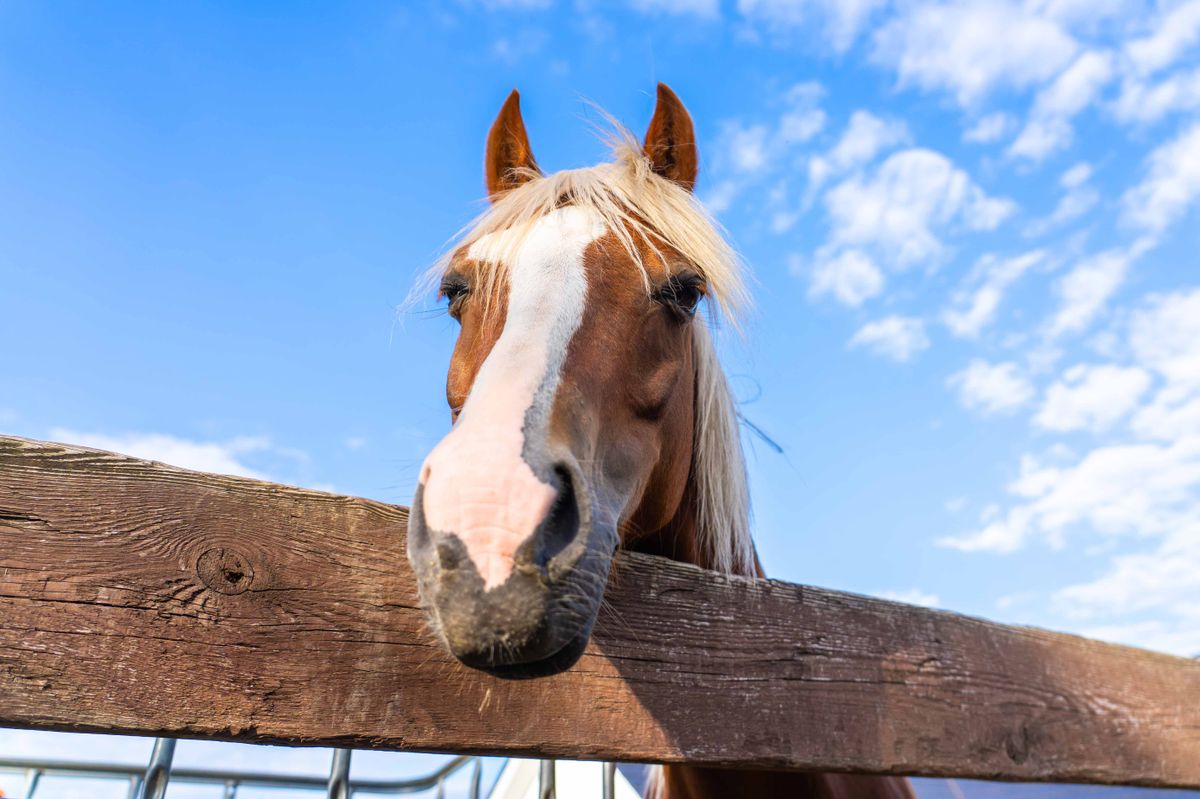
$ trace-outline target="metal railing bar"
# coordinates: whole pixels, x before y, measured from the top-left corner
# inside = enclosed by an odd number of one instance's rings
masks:
[[[41,778],[42,774],[41,770],[37,769],[30,769],[26,771],[26,780],[23,793],[24,799],[33,799]]]
[[[156,738],[150,760],[145,772],[140,795],[140,799],[164,799],[171,776],[171,768],[176,746],[176,739],[170,738]]]
[[[328,778],[316,776],[294,776],[262,772],[236,771],[176,767],[171,770],[171,780],[176,782],[222,785],[232,780],[240,787],[264,787],[314,789],[327,788]],[[84,763],[50,760],[1,758],[0,772],[23,773],[31,769],[40,770],[43,776],[109,778],[125,778],[135,785],[131,790],[131,797],[136,797],[145,771],[140,766],[100,763]],[[478,760],[475,756],[454,757],[429,775],[401,780],[356,779],[351,782],[351,789],[357,793],[383,794],[392,793],[414,793],[434,788],[439,780]]]
[[[555,760],[540,760],[539,784],[538,799],[556,799],[555,770]]]
[[[602,795],[604,799],[615,799],[615,786],[616,762],[604,762],[602,770]]]
[[[480,795],[482,783],[482,760],[476,758],[473,765],[469,789],[469,794],[470,799],[480,799]]]
[[[352,749],[335,749],[332,758],[330,774],[327,785],[327,799],[350,799],[352,794],[349,777]]]

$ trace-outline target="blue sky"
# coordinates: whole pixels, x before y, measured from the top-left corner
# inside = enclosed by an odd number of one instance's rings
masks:
[[[441,388],[455,324],[435,309],[398,313],[413,277],[481,206],[483,137],[506,92],[518,86],[535,153],[547,170],[587,165],[603,158],[592,101],[641,134],[652,112],[655,81],[668,81],[694,114],[703,162],[699,190],[754,269],[756,302],[744,339],[726,335],[722,352],[745,414],[785,449],[748,441],[758,545],[770,575],[1187,654],[1200,650],[1200,1],[910,0],[641,0],[605,4],[565,0],[483,0],[454,3],[84,5],[13,2],[0,5],[0,348],[0,430],[95,445],[180,463],[400,502],[410,499],[418,464],[449,423]]]

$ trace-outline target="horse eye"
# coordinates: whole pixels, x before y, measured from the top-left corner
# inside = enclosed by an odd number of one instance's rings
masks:
[[[443,280],[439,288],[439,296],[446,299],[448,304],[448,310],[451,316],[457,317],[461,308],[461,302],[469,293],[469,286],[465,280],[458,276],[450,276]]]
[[[660,290],[658,294],[658,300],[671,309],[689,318],[693,316],[700,301],[705,296],[705,287],[703,281],[697,276],[683,276],[681,277],[672,277]]]

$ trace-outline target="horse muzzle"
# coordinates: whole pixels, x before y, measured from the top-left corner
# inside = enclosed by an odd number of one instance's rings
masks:
[[[545,483],[554,493],[532,533],[516,543],[502,525],[477,524],[470,530],[444,530],[431,528],[425,506],[429,483],[419,484],[409,519],[408,554],[415,571],[423,603],[431,621],[449,651],[465,665],[507,677],[541,676],[564,670],[574,663],[584,650],[602,598],[617,538],[615,526],[605,530],[593,523],[592,505],[576,466],[563,459],[546,469]],[[482,502],[496,520],[529,515],[526,507],[513,514],[486,493],[490,487],[460,486],[453,493],[465,503]],[[439,479],[437,472],[426,475],[429,481]],[[478,522],[477,516],[458,517]]]

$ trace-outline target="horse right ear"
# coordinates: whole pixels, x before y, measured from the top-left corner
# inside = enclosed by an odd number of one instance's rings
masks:
[[[498,195],[511,190],[541,173],[533,156],[521,114],[519,93],[515,88],[506,100],[492,126],[487,139],[485,158],[485,177],[489,196],[494,200]]]
[[[645,137],[644,150],[654,172],[674,182],[690,192],[694,189],[698,170],[698,157],[693,124],[690,115],[676,94],[666,84],[659,82],[657,88],[657,100],[655,110]]]

